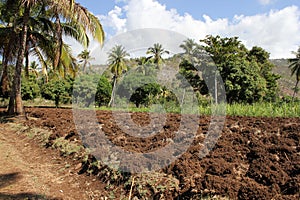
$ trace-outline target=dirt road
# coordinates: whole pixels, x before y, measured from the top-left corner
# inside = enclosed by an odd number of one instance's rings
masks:
[[[0,124],[0,199],[51,199],[65,199],[63,200],[72,199],[90,199],[99,198],[102,193],[99,191],[91,191],[89,186],[93,185],[95,188],[96,181],[89,177],[77,174],[75,169],[68,163],[68,159],[64,159],[60,157],[58,152],[52,149],[46,149],[32,139],[31,139],[24,135],[12,130],[8,124]]]

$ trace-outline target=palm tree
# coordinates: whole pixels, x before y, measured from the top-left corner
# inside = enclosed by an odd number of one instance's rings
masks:
[[[162,46],[161,44],[157,43],[155,43],[153,47],[149,47],[146,53],[146,54],[150,54],[152,56],[148,57],[151,58],[153,62],[154,63],[156,64],[158,69],[160,68],[160,63],[163,62],[164,59],[162,58],[163,54],[169,54],[169,51],[165,50]]]
[[[78,55],[77,57],[80,59],[79,62],[82,63],[82,71],[85,72],[86,70],[87,65],[90,65],[90,61],[94,59],[95,58],[91,57],[90,53],[91,52],[86,49],[84,50],[79,54]]]
[[[97,17],[93,15],[86,9],[72,0],[18,0],[20,1],[7,0],[6,3],[13,4],[19,4],[21,9],[22,17],[21,30],[20,32],[19,47],[16,58],[16,63],[14,79],[10,97],[9,108],[8,110],[9,114],[23,114],[24,112],[22,104],[21,93],[21,76],[23,61],[26,53],[26,49],[29,24],[31,13],[37,6],[42,6],[44,10],[47,10],[54,13],[54,15],[56,18],[56,25],[60,22],[57,18],[63,18],[65,22],[70,22],[74,24],[79,24],[79,28],[85,32],[83,33],[90,32],[93,37],[102,45],[104,38],[104,33],[101,25]],[[56,28],[57,32],[55,36],[56,40],[55,50],[59,51],[59,58],[61,58],[62,52],[64,47],[62,41],[62,31],[58,30],[57,25]],[[53,66],[55,70],[59,64],[56,59],[58,54],[55,54],[53,61]],[[87,34],[79,34],[82,36]]]
[[[146,76],[150,75],[153,70],[150,70],[153,68],[154,69],[153,63],[151,63],[149,58],[143,57],[139,57],[141,58],[136,59],[138,66],[136,70],[137,72],[141,73],[141,74]]]
[[[192,55],[194,50],[197,45],[197,43],[193,40],[195,39],[188,39],[182,42],[184,43],[180,45],[181,48],[185,50],[185,54],[190,55]]]
[[[186,39],[179,47],[183,49],[185,51],[184,54],[184,59],[192,63],[199,62],[200,62],[201,57],[202,57],[202,59],[205,54],[202,47],[198,44],[196,43],[194,39]]]
[[[0,7],[1,11],[0,20],[0,42],[2,57],[2,69],[0,73],[0,78],[2,94],[6,94],[7,97],[10,89],[10,82],[8,74],[8,65],[13,63],[15,60],[17,50],[18,46],[19,40],[18,34],[16,32],[17,28],[16,23],[18,15],[19,16],[17,11],[19,6],[20,5],[18,5],[12,1],[8,1],[6,2],[1,2],[1,6]]]
[[[294,52],[292,53],[296,55],[296,58],[294,58],[288,59],[289,63],[290,63],[289,67],[291,70],[291,76],[295,75],[296,77],[296,82],[293,95],[292,99],[294,102],[294,98],[298,90],[298,84],[300,80],[300,46],[297,52]]]
[[[39,66],[37,62],[36,61],[32,61],[29,67],[29,71],[33,74],[34,74],[36,78],[39,78],[39,73],[38,68]]]
[[[108,54],[108,64],[111,70],[111,72],[113,75],[113,87],[112,92],[111,99],[108,105],[108,106],[112,106],[114,102],[115,90],[116,83],[118,79],[127,69],[127,67],[125,61],[125,57],[129,56],[125,49],[122,45],[116,45],[116,46],[111,49],[111,50]]]

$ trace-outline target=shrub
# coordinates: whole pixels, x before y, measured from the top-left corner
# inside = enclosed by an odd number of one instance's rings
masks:
[[[55,101],[55,106],[58,107],[60,103],[65,103],[63,104],[70,103],[71,101],[71,94],[73,82],[71,79],[60,79],[56,80],[52,80],[41,87],[41,93],[42,97],[48,100],[52,100]]]
[[[96,95],[95,98],[95,102],[99,107],[102,106],[108,105],[109,102],[111,97],[112,90],[112,86],[108,79],[104,76],[102,75],[99,80],[97,87]]]
[[[22,95],[22,99],[25,100],[32,100],[39,96],[40,94],[40,90],[39,86],[36,81],[33,77],[29,77],[29,79],[23,78],[25,79],[22,79],[21,91]]]

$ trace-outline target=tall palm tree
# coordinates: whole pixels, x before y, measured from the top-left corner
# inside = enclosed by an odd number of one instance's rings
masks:
[[[30,72],[34,75],[35,75],[36,78],[39,78],[39,72],[38,68],[39,66],[37,62],[36,61],[32,61],[30,64],[29,68],[29,72]]]
[[[115,89],[116,83],[118,79],[127,69],[127,67],[125,61],[126,57],[129,56],[125,49],[122,45],[116,45],[116,46],[112,48],[110,52],[108,54],[108,64],[111,70],[111,72],[113,75],[113,87],[112,92],[111,99],[108,105],[108,106],[112,106],[114,102],[115,93]]]
[[[93,15],[86,9],[79,4],[75,3],[75,1],[71,0],[21,0],[17,1],[11,0],[7,0],[6,3],[12,4],[17,3],[21,5],[22,20],[21,27],[19,47],[17,54],[15,72],[13,86],[11,92],[8,112],[11,114],[23,114],[24,112],[22,104],[21,93],[21,76],[23,61],[26,53],[26,49],[28,32],[29,24],[31,13],[36,6],[42,6],[45,10],[52,11],[57,20],[56,23],[61,22],[56,18],[61,18],[67,22],[71,22],[75,24],[79,24],[80,28],[86,33],[87,31],[102,45],[104,38],[104,33],[101,25],[97,17]],[[61,42],[62,37],[61,30],[60,32],[56,26],[58,33],[56,35],[56,44],[55,49],[59,51],[59,58],[61,57],[64,46]],[[57,58],[57,53],[54,57],[53,65],[55,69],[59,64],[59,62],[54,62]]]
[[[0,18],[0,42],[2,57],[2,69],[0,73],[0,78],[2,94],[6,94],[7,97],[10,89],[10,80],[8,74],[8,65],[14,63],[15,61],[16,54],[18,47],[19,39],[18,35],[16,31],[18,28],[16,24],[19,15],[18,8],[19,10],[19,5],[12,1],[6,1],[8,2],[1,1],[0,9],[1,13]]]
[[[296,82],[294,90],[293,96],[292,98],[294,102],[294,98],[298,90],[298,84],[300,80],[300,46],[297,52],[294,52],[292,53],[296,55],[296,58],[294,58],[288,59],[289,63],[290,63],[289,67],[291,70],[291,76],[295,75],[296,77]]]
[[[165,50],[162,46],[161,44],[157,43],[155,43],[153,47],[149,47],[146,53],[146,54],[150,54],[150,57],[148,58],[151,58],[154,64],[155,63],[157,66],[157,68],[160,68],[161,61],[162,63],[164,59],[161,57],[165,54],[169,54],[169,51]]]
[[[193,55],[192,54],[194,50],[197,45],[197,44],[194,39],[186,39],[180,46],[185,52],[185,54],[189,55]]]
[[[79,53],[77,57],[80,59],[79,62],[82,63],[82,71],[85,72],[86,70],[86,68],[89,64],[90,66],[90,61],[94,59],[95,58],[91,57],[90,52],[91,51],[89,51],[87,49],[83,50],[80,54]]]

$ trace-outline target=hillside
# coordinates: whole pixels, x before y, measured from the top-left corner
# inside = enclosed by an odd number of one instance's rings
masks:
[[[279,79],[280,95],[280,96],[287,95],[292,96],[293,94],[293,89],[296,83],[295,76],[291,77],[291,72],[289,68],[288,67],[288,60],[286,59],[271,59],[271,62],[275,65],[274,70],[273,68],[274,73],[281,75],[281,79]],[[299,92],[297,96],[299,99],[300,95]]]

